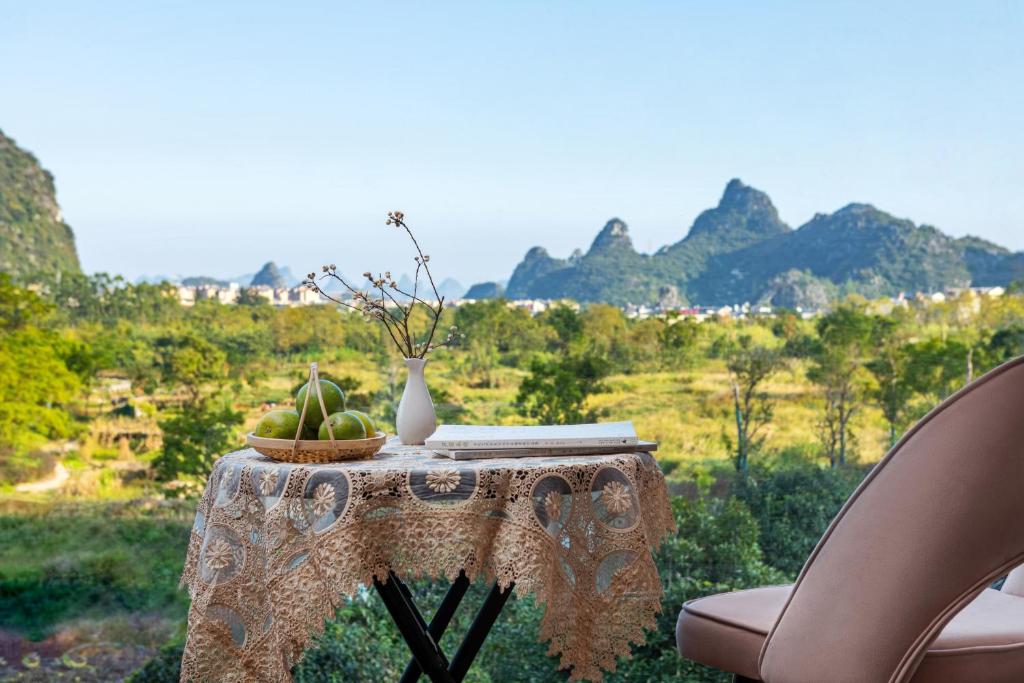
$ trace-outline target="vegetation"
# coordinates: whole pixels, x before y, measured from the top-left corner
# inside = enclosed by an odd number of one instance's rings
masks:
[[[770,423],[772,415],[772,404],[761,387],[769,377],[780,369],[784,360],[778,350],[762,346],[752,346],[750,336],[740,336],[739,342],[729,354],[727,364],[732,393],[736,427],[735,468],[744,477],[748,474],[750,454],[759,450],[763,443],[763,430]]]
[[[643,437],[660,441],[659,460],[667,473],[680,532],[656,556],[667,593],[659,629],[610,679],[716,681],[723,677],[678,659],[671,645],[672,625],[680,602],[703,594],[793,578],[825,527],[868,468],[912,422],[971,378],[1024,351],[1024,296],[982,297],[966,294],[943,303],[908,303],[850,299],[814,320],[783,309],[770,317],[629,319],[613,306],[560,304],[534,317],[497,299],[445,310],[439,326],[458,325],[466,343],[433,351],[427,378],[443,420],[493,423],[568,422],[604,415],[633,420]],[[184,309],[161,286],[131,285],[113,277],[77,275],[30,290],[0,277],[0,627],[23,637],[22,650],[47,652],[52,643],[109,641],[153,658],[135,681],[175,680],[187,599],[176,587],[185,552],[193,500],[216,456],[235,447],[260,414],[295,395],[311,359],[346,391],[352,406],[378,415],[389,432],[402,385],[401,359],[385,329],[332,306],[277,309],[257,301],[231,307],[205,301]],[[299,681],[375,680],[396,675],[408,657],[379,603],[370,592],[347,602],[294,674]],[[538,607],[514,600],[472,674],[474,680],[562,681],[543,645],[535,642]],[[17,483],[50,481],[59,465],[68,475],[49,490],[18,491]],[[427,580],[414,585],[426,604],[437,604],[444,586]],[[0,682],[28,672],[18,660],[0,664]],[[42,657],[51,680],[71,670],[56,657]]]
[[[0,131],[0,272],[20,277],[79,273],[79,262],[71,229],[64,223],[56,200],[53,176],[42,167],[33,155],[17,146],[15,141]]]

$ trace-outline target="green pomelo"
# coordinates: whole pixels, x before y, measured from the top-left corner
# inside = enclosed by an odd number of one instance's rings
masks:
[[[293,410],[277,409],[269,412],[262,416],[256,426],[254,433],[257,437],[271,438],[294,439],[299,426],[299,413]]]
[[[366,438],[366,430],[361,421],[356,417],[348,413],[342,412],[337,412],[330,415],[328,419],[333,431],[334,438],[337,440],[344,440],[361,439]],[[326,421],[320,426],[318,435],[320,440],[328,440],[329,436]]]
[[[364,426],[366,433],[366,437],[370,438],[376,435],[377,428],[373,419],[364,412],[356,410],[348,410],[347,413],[356,416]]]
[[[345,411],[345,399],[344,392],[332,381],[320,379],[319,384],[328,416],[329,414]],[[309,404],[306,410],[305,423],[314,430],[318,429],[323,421],[323,414],[320,407],[316,390],[309,397]],[[301,413],[308,389],[308,381],[298,392],[296,396],[296,410]]]

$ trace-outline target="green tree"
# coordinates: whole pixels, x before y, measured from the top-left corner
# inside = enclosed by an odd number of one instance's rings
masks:
[[[517,409],[520,414],[537,420],[542,424],[569,424],[595,421],[599,415],[598,410],[586,408],[587,399],[592,395],[606,390],[603,380],[610,373],[610,363],[604,358],[591,352],[578,355],[568,355],[546,360],[537,357],[531,364],[529,376],[522,381],[517,398]]]
[[[750,455],[761,447],[764,438],[763,429],[771,422],[773,405],[766,392],[762,390],[763,384],[785,364],[778,350],[752,344],[749,336],[742,336],[727,358],[727,365],[732,396],[736,429],[736,444],[734,456],[734,468],[745,478],[748,472]]]
[[[863,404],[866,393],[866,372],[864,368],[871,344],[873,325],[872,318],[851,305],[842,305],[818,320],[817,327],[819,340],[812,355],[808,378],[822,389],[825,404],[820,426],[820,437],[831,466],[843,466],[847,461],[853,435],[851,421]]]
[[[825,468],[811,462],[797,462],[785,465],[769,467],[761,463],[753,465],[749,478],[740,481],[734,489],[735,496],[745,503],[756,520],[760,530],[759,543],[767,563],[783,572],[789,581],[794,579],[830,523],[866,473],[864,468]]]
[[[14,331],[22,328],[29,324],[38,325],[50,318],[53,312],[53,306],[41,298],[36,292],[16,286],[8,275],[0,272],[0,328],[7,331]]]
[[[495,345],[488,340],[474,337],[469,340],[463,356],[467,373],[473,386],[490,388],[496,385],[496,372],[500,359],[500,355]]]
[[[878,317],[875,322],[873,334],[874,357],[865,364],[875,380],[871,395],[881,411],[887,423],[890,448],[895,444],[899,435],[904,431],[911,416],[911,406],[915,391],[910,371],[909,335],[901,322],[891,317]]]
[[[925,406],[918,412],[923,412],[946,398],[964,385],[973,373],[974,355],[973,348],[960,339],[947,337],[947,338],[930,338],[907,346],[908,360],[908,377],[917,392],[925,397]]]
[[[203,401],[204,393],[210,383],[219,382],[226,378],[228,366],[226,354],[208,341],[194,334],[159,338],[156,343],[163,380],[175,386],[179,386],[185,390],[188,403],[193,407],[197,407]]]
[[[543,312],[537,319],[554,330],[557,340],[553,345],[565,350],[583,334],[583,324],[579,313],[573,308],[567,305],[561,304],[552,307]]]
[[[551,331],[542,325],[524,309],[509,306],[504,299],[493,299],[460,306],[455,310],[454,323],[468,341],[476,340],[494,346],[500,354],[509,354],[520,355],[539,351],[545,348]]]
[[[214,462],[236,442],[235,428],[243,422],[243,415],[235,411],[226,402],[215,406],[212,401],[186,405],[182,412],[158,423],[164,434],[162,450],[154,460],[154,465],[158,478],[165,481],[174,479],[181,475],[207,476],[212,469]]]
[[[1024,354],[1024,324],[1015,323],[997,330],[992,336],[988,345],[988,354],[995,364],[1003,363],[1013,358]]]
[[[682,317],[675,313],[668,316],[665,326],[660,331],[659,341],[662,353],[667,365],[677,367],[691,365],[695,359],[700,333],[699,323],[690,316]]]
[[[47,327],[54,309],[33,291],[15,286],[6,275],[0,275],[0,458],[48,439],[67,438],[77,430],[67,408],[81,395],[83,384],[94,371],[88,350],[60,330]]]
[[[109,324],[119,320],[131,320],[134,324],[153,323],[167,323],[180,317],[183,311],[177,300],[175,287],[166,282],[158,284],[134,284],[126,282],[121,276],[111,276],[105,272],[91,275],[77,274],[63,274],[60,279],[45,285],[52,299],[64,316],[72,322],[88,321]]]

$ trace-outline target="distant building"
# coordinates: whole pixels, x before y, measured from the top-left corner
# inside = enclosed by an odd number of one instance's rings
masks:
[[[230,283],[226,285],[206,284],[191,286],[182,285],[177,287],[177,299],[182,306],[193,306],[198,301],[212,300],[226,305],[237,304],[243,289],[238,283]],[[316,292],[304,287],[276,288],[265,285],[259,285],[245,289],[266,300],[269,304],[280,307],[291,306],[304,306],[325,303]]]

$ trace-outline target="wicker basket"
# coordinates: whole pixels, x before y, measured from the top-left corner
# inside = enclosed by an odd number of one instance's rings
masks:
[[[328,414],[321,391],[316,392],[320,409],[326,423],[329,438],[325,440],[304,440],[299,438],[308,408],[309,398],[313,391],[308,389],[300,415],[299,426],[294,439],[287,439],[260,437],[251,432],[247,434],[246,440],[247,444],[263,455],[281,461],[301,463],[322,463],[369,458],[379,451],[386,441],[386,434],[378,430],[373,437],[361,439],[339,440],[334,438],[333,430],[328,419]],[[314,362],[310,366],[309,386],[319,388],[318,364]]]
[[[280,461],[300,463],[321,463],[368,458],[377,453],[383,446],[386,440],[385,433],[378,431],[373,438],[349,440],[296,440],[259,437],[252,433],[247,434],[247,444],[263,455]]]

